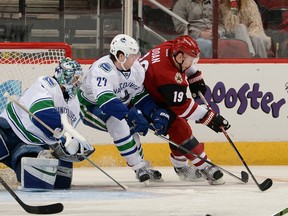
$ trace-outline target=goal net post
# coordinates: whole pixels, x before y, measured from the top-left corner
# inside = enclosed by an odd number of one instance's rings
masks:
[[[55,42],[43,43],[32,42],[26,43],[11,43],[0,43],[0,74],[1,72],[0,81],[0,112],[2,112],[6,105],[7,101],[3,95],[6,91],[11,95],[21,96],[24,90],[28,88],[39,76],[48,75],[53,75],[60,59],[67,57],[72,57],[72,50],[70,46],[65,43],[53,43]]]

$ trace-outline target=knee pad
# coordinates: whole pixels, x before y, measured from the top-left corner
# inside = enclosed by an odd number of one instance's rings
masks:
[[[56,159],[38,158],[22,157],[21,162],[21,186],[22,190],[27,191],[44,191],[53,190],[56,178],[57,172],[57,168],[60,160]]]
[[[181,145],[181,146],[187,150],[187,151],[192,152],[197,155],[201,155],[202,154],[204,150],[204,146],[203,143],[199,143],[197,139],[194,137],[190,139],[185,143]],[[178,149],[178,152],[182,154],[187,158],[190,160],[196,159],[195,158],[195,156],[183,150],[176,147],[176,149],[173,145],[173,148],[171,143],[170,146],[170,147],[173,153],[174,154]],[[176,156],[180,156],[176,154],[175,154]]]
[[[194,137],[190,139],[185,143],[181,145],[181,146],[189,151],[193,151],[191,150],[197,147],[199,143],[197,139]],[[187,152],[180,149],[179,148],[179,152],[181,152],[183,154],[187,154]]]
[[[55,182],[54,189],[70,189],[71,187],[73,171],[73,164],[72,162],[68,162],[60,160],[59,159],[59,164],[57,170],[57,174]]]

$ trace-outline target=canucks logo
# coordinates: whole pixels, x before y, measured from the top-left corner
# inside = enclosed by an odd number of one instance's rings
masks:
[[[109,72],[113,69],[112,68],[110,64],[108,63],[102,63],[99,65],[99,69],[100,68],[104,71],[108,73]]]
[[[126,38],[124,37],[119,40],[123,43],[126,43]]]
[[[48,76],[46,76],[42,78],[43,80],[47,82],[50,87],[54,87],[56,84],[52,78]]]

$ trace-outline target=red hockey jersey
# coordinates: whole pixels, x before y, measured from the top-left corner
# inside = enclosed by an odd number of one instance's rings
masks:
[[[180,72],[174,64],[170,51],[173,41],[167,41],[149,51],[146,55],[142,57],[140,61],[146,72],[145,78],[144,85],[156,103],[161,107],[165,108],[169,108],[177,115],[184,118],[189,119],[198,120],[200,116],[203,117],[203,112],[208,112],[203,110],[204,108],[200,107],[193,99],[187,97],[186,93],[187,93],[188,82],[186,81],[186,77],[185,72]],[[199,110],[199,114],[197,114],[197,110]]]

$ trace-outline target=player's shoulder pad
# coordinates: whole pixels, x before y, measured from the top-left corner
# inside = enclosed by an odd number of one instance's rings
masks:
[[[107,73],[111,72],[112,70],[112,66],[107,62],[103,62],[99,64],[98,67],[103,71]]]
[[[38,78],[38,81],[42,84],[40,85],[44,85],[51,88],[52,88],[58,85],[57,81],[52,77],[47,75],[48,76],[43,76]]]

